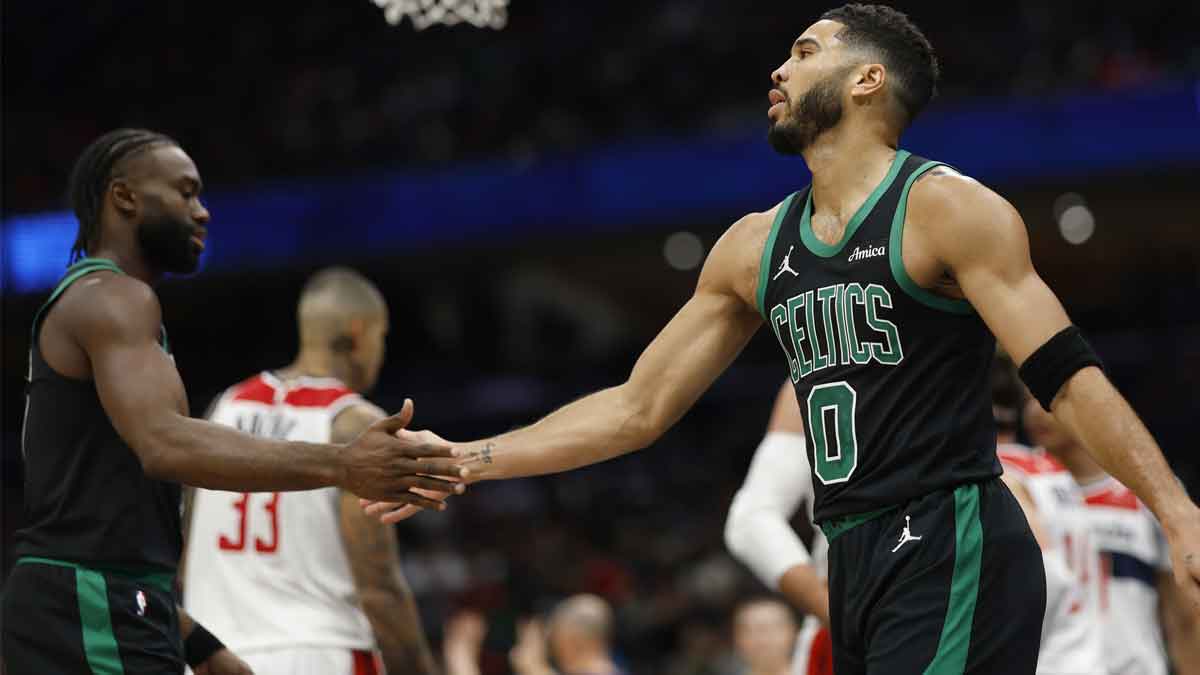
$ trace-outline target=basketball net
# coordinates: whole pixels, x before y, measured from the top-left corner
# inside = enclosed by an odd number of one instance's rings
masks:
[[[509,0],[370,0],[377,6],[383,9],[387,22],[392,25],[398,25],[406,16],[410,19],[415,29],[422,30],[434,24],[454,25],[465,22],[480,28],[502,29],[507,23],[507,7]]]

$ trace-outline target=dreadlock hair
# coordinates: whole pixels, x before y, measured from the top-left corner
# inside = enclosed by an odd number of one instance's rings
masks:
[[[864,47],[876,52],[888,71],[892,90],[904,113],[903,127],[907,127],[927,104],[935,97],[940,68],[932,46],[927,38],[906,14],[888,6],[873,4],[848,4],[824,13],[821,18],[840,22],[846,27],[837,35],[841,41],[852,46]]]
[[[98,237],[100,229],[100,219],[105,193],[113,177],[114,168],[123,160],[158,145],[179,145],[177,141],[161,133],[143,129],[123,128],[108,132],[91,143],[81,154],[74,165],[69,182],[69,200],[79,224],[76,240],[71,250],[70,260],[71,264],[85,256],[88,245]]]

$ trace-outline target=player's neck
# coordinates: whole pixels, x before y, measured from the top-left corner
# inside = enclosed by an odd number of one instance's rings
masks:
[[[277,375],[284,379],[288,379],[300,377],[319,377],[334,378],[351,388],[355,387],[353,369],[346,363],[344,358],[337,357],[330,352],[308,349],[302,349],[294,361],[286,367],[276,371]]]
[[[607,673],[615,670],[615,666],[605,653],[583,653],[567,662],[561,664],[564,675],[570,675],[574,673]]]
[[[1091,456],[1086,450],[1078,446],[1073,446],[1065,451],[1053,453],[1069,471],[1078,484],[1089,484],[1105,478],[1108,474]]]
[[[123,251],[119,246],[100,245],[87,252],[87,258],[100,258],[112,261],[125,275],[136,278],[148,284],[154,285],[162,276],[161,272],[154,270],[140,255]]]
[[[783,664],[775,668],[758,668],[750,671],[750,675],[787,675],[791,672],[791,668],[790,664]]]
[[[844,222],[850,218],[888,173],[896,153],[896,148],[880,141],[877,135],[840,126],[824,133],[802,153],[812,175],[813,204],[817,212],[834,215]]]

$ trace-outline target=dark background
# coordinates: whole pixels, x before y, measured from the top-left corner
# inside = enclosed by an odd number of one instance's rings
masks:
[[[49,289],[19,282],[20,253],[13,241],[22,217],[62,209],[67,173],[76,154],[97,135],[116,126],[148,126],[175,135],[198,161],[214,205],[209,270],[161,286],[165,322],[196,412],[223,388],[258,370],[287,364],[296,347],[293,302],[307,275],[324,264],[352,264],[380,284],[393,310],[388,362],[373,399],[394,410],[405,396],[416,400],[417,422],[453,439],[467,439],[521,425],[586,392],[622,381],[640,350],[692,291],[697,269],[676,270],[663,261],[664,240],[675,231],[693,232],[707,249],[740,213],[767,208],[807,180],[799,162],[793,180],[775,171],[754,198],[728,199],[697,210],[655,210],[653,191],[700,198],[731,179],[716,172],[702,183],[678,180],[648,158],[663,144],[687,150],[732,137],[764,138],[767,76],[825,4],[662,0],[632,3],[514,0],[505,30],[390,27],[370,2],[253,3],[114,0],[109,3],[5,3],[3,30],[3,164],[4,252],[2,430],[5,570],[12,531],[21,524],[20,427],[30,319]],[[932,144],[957,116],[990,115],[1005,125],[969,127],[976,155],[944,158],[978,174],[1015,204],[1029,225],[1035,263],[1105,359],[1111,375],[1159,439],[1176,471],[1195,493],[1200,483],[1193,428],[1200,410],[1200,240],[1196,188],[1200,153],[1166,152],[1195,138],[1155,139],[1156,91],[1200,92],[1197,4],[1149,2],[902,3],[940,52],[945,80],[920,137]],[[476,486],[445,514],[424,514],[401,525],[402,555],[434,641],[448,612],[465,604],[486,610],[493,623],[486,672],[503,672],[514,620],[579,589],[602,593],[618,607],[621,655],[638,673],[728,673],[726,621],[731,602],[761,588],[722,549],[724,512],[760,437],[784,370],[774,340],[765,330],[682,422],[649,450],[571,475]],[[356,229],[377,208],[369,195],[331,196],[323,212],[303,214],[305,230],[253,200],[260,194],[324,194],[392,175],[465,184],[484,171],[580,172],[607,152],[627,163],[611,184],[628,198],[628,217],[596,217],[588,203],[537,219],[513,205],[552,200],[552,187],[493,204],[467,192],[426,198],[469,204],[501,223],[473,229],[458,222],[402,222],[403,237],[372,228],[362,244]],[[1064,147],[1020,111],[1057,102],[1085,117],[1121,108],[1115,131]],[[1063,240],[1059,221],[1067,192],[1080,195],[1095,223],[1095,235],[1078,246]],[[47,232],[49,250],[65,265],[71,237]],[[1196,98],[1181,114],[1200,135]],[[1022,159],[1005,170],[987,162],[1006,153]],[[1066,112],[1056,122],[1069,131],[1077,122]],[[220,254],[240,243],[242,257]]]

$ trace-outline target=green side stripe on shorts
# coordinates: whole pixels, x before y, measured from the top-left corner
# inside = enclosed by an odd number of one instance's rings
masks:
[[[955,544],[955,562],[946,615],[936,654],[930,664],[924,671],[924,675],[961,675],[966,668],[979,584],[983,542],[979,510],[979,489],[978,484],[962,485],[954,490],[956,539]]]
[[[76,568],[76,589],[80,613],[85,654],[93,675],[125,675],[112,625],[105,578],[101,573]]]
[[[172,593],[176,574],[158,567],[118,565],[86,565],[64,560],[32,556],[21,556],[15,564],[43,564],[69,568],[73,569],[117,576],[154,587],[166,593]]]

